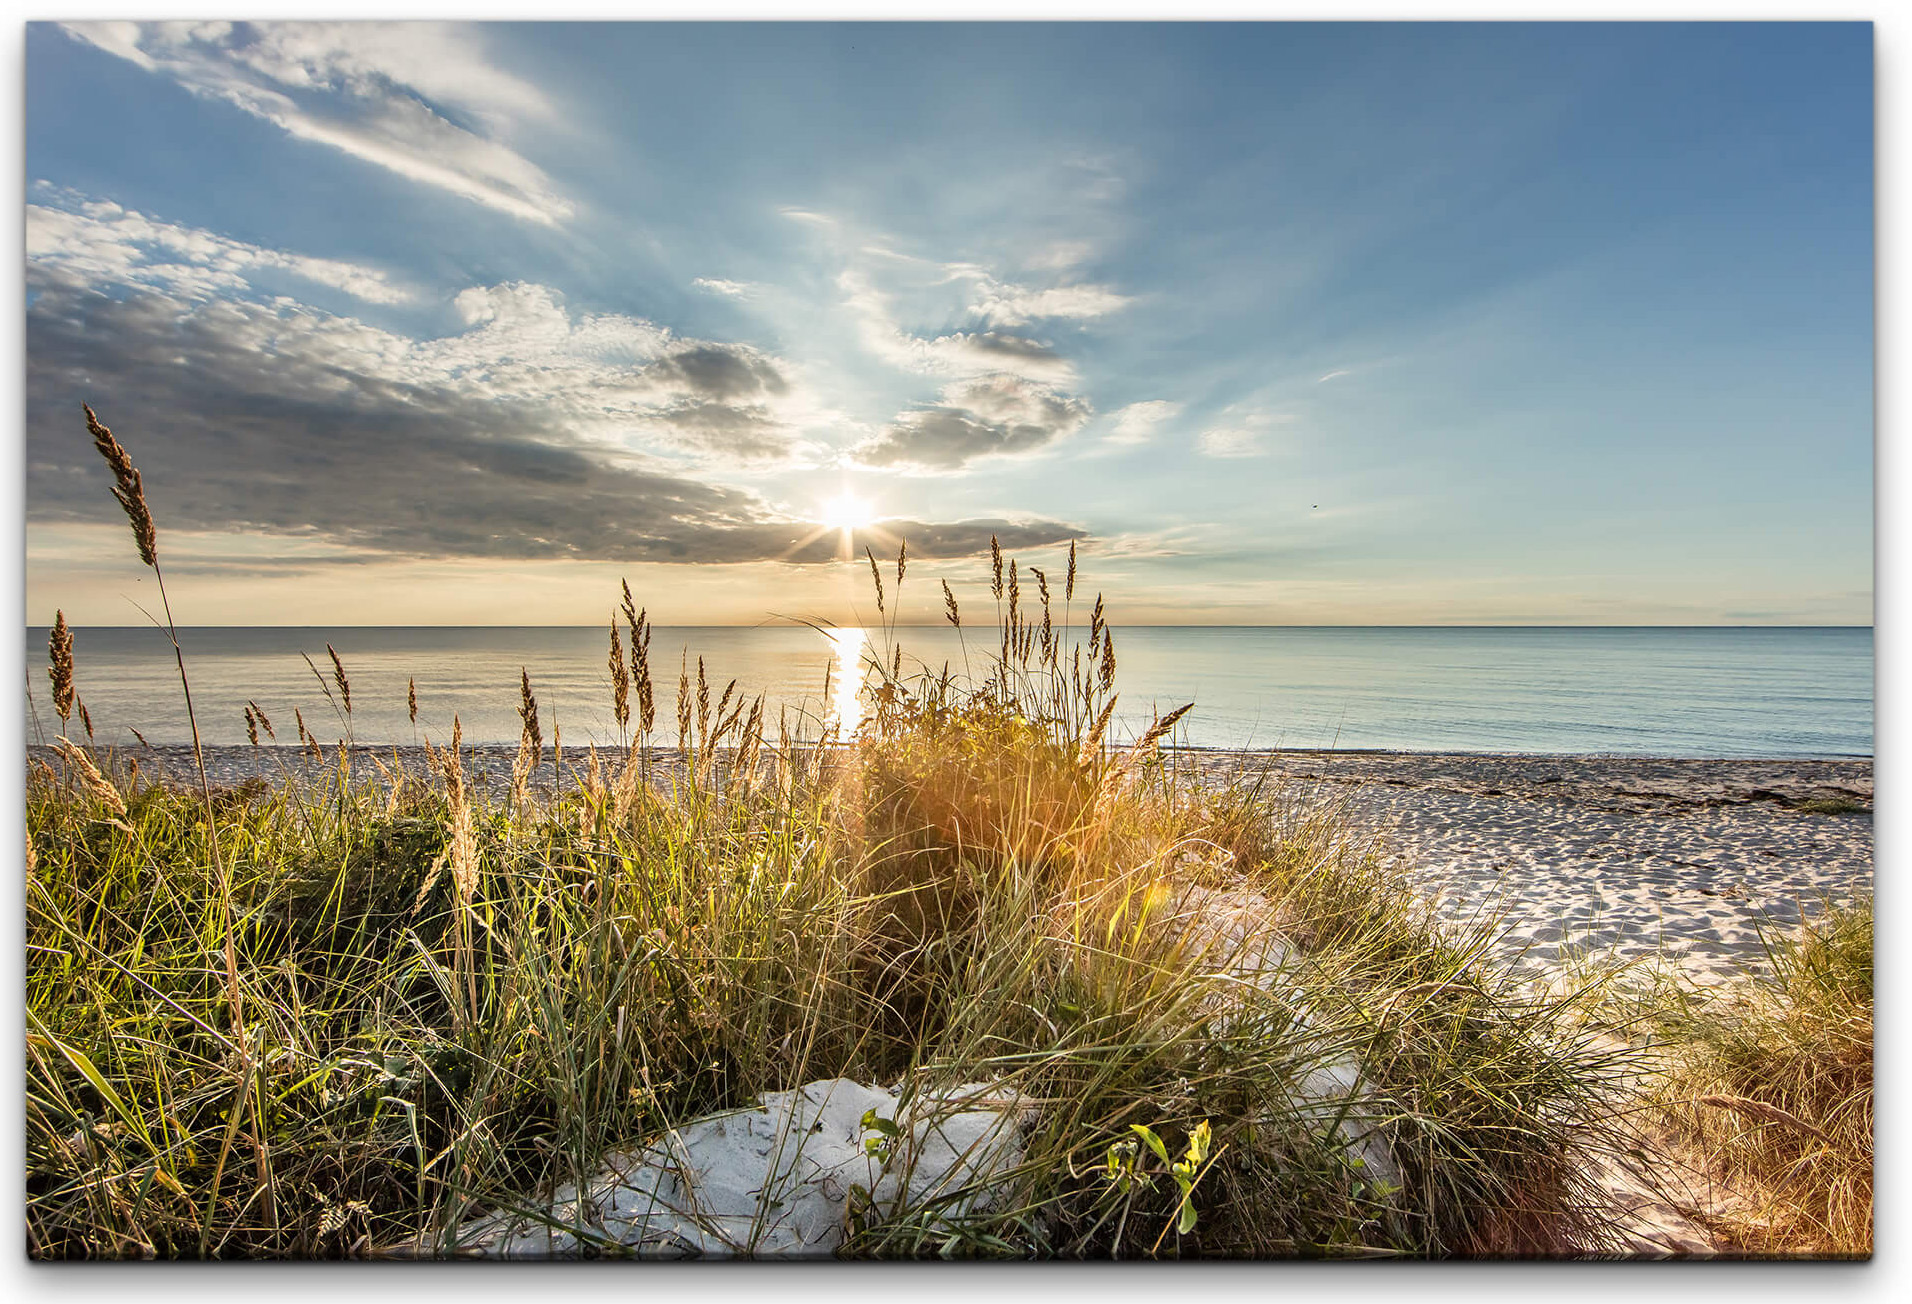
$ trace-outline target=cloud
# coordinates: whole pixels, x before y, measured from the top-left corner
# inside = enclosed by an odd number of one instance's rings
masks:
[[[1261,446],[1261,428],[1249,425],[1235,425],[1209,428],[1201,433],[1198,440],[1198,448],[1205,456],[1221,459],[1245,458],[1264,455],[1266,450]]]
[[[906,541],[911,560],[948,560],[988,553],[992,536],[1005,551],[1033,549],[1088,539],[1088,532],[1079,527],[1048,520],[1011,520],[999,518],[979,518],[954,522],[932,523],[900,518],[888,519],[852,533],[846,550],[839,530],[812,531],[796,549],[781,559],[807,563],[830,561],[844,556],[861,557],[866,546],[880,558],[894,554],[899,541]]]
[[[942,263],[943,281],[970,281],[975,287],[967,310],[992,326],[1022,326],[1034,320],[1063,319],[1090,319],[1107,315],[1127,306],[1132,300],[1103,285],[1074,284],[1037,288],[997,280],[984,266],[968,262]],[[895,258],[918,262],[887,250],[871,250]]]
[[[958,332],[927,338],[904,331],[892,313],[889,297],[856,272],[845,272],[838,278],[848,305],[861,322],[863,342],[872,353],[902,370],[928,374],[967,376],[1007,373],[1044,383],[1073,384],[1076,378],[1074,367],[1047,343],[1002,332]]]
[[[984,321],[996,326],[1020,326],[1032,320],[1056,318],[1089,319],[1106,315],[1125,307],[1131,300],[1103,286],[1093,285],[1073,285],[1034,290],[1022,286],[998,284],[992,281],[983,288],[973,309]]]
[[[416,340],[279,296],[265,301],[203,295],[201,283],[155,274],[144,260],[85,260],[61,245],[28,261],[27,476],[31,519],[37,523],[114,521],[117,510],[77,413],[90,400],[138,459],[165,541],[171,531],[276,538],[293,550],[318,546],[411,556],[692,562],[823,561],[835,556],[816,525],[776,510],[757,493],[700,477],[698,466],[787,457],[794,438],[784,410],[804,397],[782,361],[741,344],[681,339],[651,322],[617,315],[573,314],[548,287],[522,284],[471,288],[454,300],[465,328],[444,338]],[[890,522],[922,556],[974,554],[1004,522]],[[1082,532],[1052,521],[1014,523],[1021,547],[1063,541]],[[188,245],[221,248],[208,233],[177,229]],[[247,255],[229,280],[275,260]]]
[[[44,266],[61,268],[85,280],[164,288],[200,298],[247,289],[251,278],[263,272],[282,272],[379,304],[403,303],[412,293],[392,283],[383,271],[344,262],[301,256],[259,247],[200,230],[158,221],[110,202],[89,201],[77,193],[40,184],[35,190],[46,202],[26,206],[26,256]]]
[[[853,450],[853,456],[865,465],[933,471],[957,469],[980,457],[1032,453],[1072,434],[1093,414],[1087,401],[1005,373],[946,386],[939,403],[903,412],[878,436]]]
[[[1318,378],[1316,383],[1321,383],[1349,375],[1352,372],[1348,369],[1337,369],[1329,372]]]
[[[1264,451],[1260,445],[1260,436],[1258,431],[1239,426],[1211,428],[1202,432],[1198,441],[1199,450],[1208,457],[1225,459],[1261,456]]]
[[[719,295],[732,298],[740,298],[745,296],[750,288],[747,284],[724,279],[697,277],[692,282],[694,287]]]
[[[1113,425],[1107,438],[1108,443],[1118,445],[1140,445],[1153,439],[1163,424],[1180,414],[1182,407],[1180,403],[1164,400],[1146,400],[1127,405],[1114,415]]]
[[[1094,246],[1090,242],[1081,240],[1069,240],[1052,242],[1024,260],[1024,265],[1032,269],[1059,271],[1073,267],[1087,261],[1094,252]]]
[[[649,372],[661,382],[677,385],[685,390],[723,400],[781,394],[789,389],[788,383],[778,368],[762,355],[742,347],[706,344],[683,348],[658,362]]]
[[[400,175],[530,222],[554,226],[576,212],[542,171],[503,142],[503,137],[522,119],[556,120],[553,108],[538,89],[490,64],[473,29],[435,23],[375,23],[77,22],[62,25],[70,35],[178,83],[195,95],[225,102],[302,140],[326,146]]]
[[[1225,459],[1263,456],[1269,451],[1264,444],[1264,437],[1271,428],[1292,423],[1296,418],[1292,413],[1272,413],[1236,406],[1221,412],[1218,423],[1202,431],[1197,440],[1198,451],[1209,457]]]

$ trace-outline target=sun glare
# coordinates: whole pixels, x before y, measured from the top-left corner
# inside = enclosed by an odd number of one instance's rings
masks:
[[[860,530],[872,524],[875,518],[873,509],[868,501],[846,492],[823,503],[819,517],[819,523],[827,527],[845,531]]]

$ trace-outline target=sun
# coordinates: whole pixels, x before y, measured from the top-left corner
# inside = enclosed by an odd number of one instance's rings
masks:
[[[825,502],[822,506],[818,517],[819,523],[826,527],[848,532],[864,529],[875,521],[874,511],[868,501],[846,492]]]

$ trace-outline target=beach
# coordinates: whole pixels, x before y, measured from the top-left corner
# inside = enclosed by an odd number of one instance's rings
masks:
[[[1339,804],[1351,823],[1373,836],[1382,855],[1398,860],[1453,921],[1490,922],[1496,953],[1530,972],[1557,968],[1570,959],[1638,961],[1664,957],[1697,982],[1715,983],[1762,970],[1766,954],[1760,928],[1783,930],[1824,905],[1870,896],[1873,881],[1872,772],[1871,760],[1699,760],[1579,756],[1317,752],[1204,756],[1204,770],[1215,780],[1264,774],[1300,793]]]

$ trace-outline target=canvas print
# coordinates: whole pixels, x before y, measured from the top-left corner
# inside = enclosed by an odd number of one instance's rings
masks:
[[[1872,1251],[1873,33],[1869,24],[79,22],[25,29],[25,1235],[32,1259],[1051,1260],[1868,1257]]]

